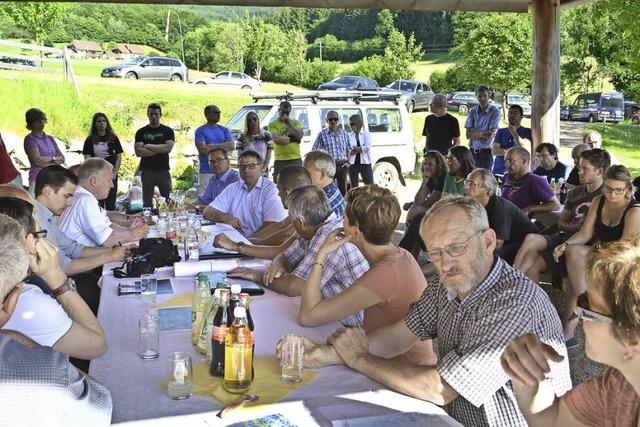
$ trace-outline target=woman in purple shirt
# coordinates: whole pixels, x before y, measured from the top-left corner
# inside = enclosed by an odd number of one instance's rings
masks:
[[[30,108],[25,115],[27,129],[31,131],[24,139],[24,149],[28,157],[31,167],[29,173],[29,191],[32,195],[34,192],[36,178],[42,168],[52,165],[60,165],[64,163],[65,159],[52,136],[45,134],[44,130],[47,120],[45,113],[36,108]]]

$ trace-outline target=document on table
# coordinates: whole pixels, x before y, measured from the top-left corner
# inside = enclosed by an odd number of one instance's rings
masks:
[[[183,306],[179,307],[175,307],[159,308],[158,311],[160,331],[168,331],[191,330],[191,321],[192,315],[190,306]]]

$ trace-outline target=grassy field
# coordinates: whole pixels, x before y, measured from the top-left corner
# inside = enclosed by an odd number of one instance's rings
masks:
[[[614,125],[610,124],[592,124],[587,126],[588,129],[592,129],[601,133],[603,137],[603,147],[610,152],[622,162],[630,171],[633,177],[640,176],[640,126],[631,124],[629,120]]]
[[[444,71],[455,64],[453,63],[447,55],[443,54],[427,54],[427,58],[414,64],[413,68],[415,72],[415,79],[428,82],[432,73],[435,71]],[[342,63],[339,68],[339,73],[345,73],[356,64],[352,63]]]

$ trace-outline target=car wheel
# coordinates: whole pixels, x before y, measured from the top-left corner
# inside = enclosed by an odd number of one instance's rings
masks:
[[[462,114],[467,114],[468,112],[468,106],[463,104],[458,107],[458,112]]]
[[[245,85],[244,84],[241,88],[241,90],[251,90],[251,86]]]
[[[595,120],[593,115],[590,115],[588,118],[588,122],[590,123],[594,123]]]
[[[407,105],[407,109],[409,113],[411,113],[413,112],[415,108],[415,104],[414,101],[409,101],[411,102]]]
[[[126,73],[125,78],[130,79],[138,79],[138,75],[134,72],[131,71]]]
[[[201,81],[199,81],[195,83],[197,84],[195,85],[206,85],[206,82]]]
[[[391,191],[395,191],[399,184],[399,176],[398,171],[394,165],[388,162],[382,161],[375,164],[373,168],[373,175],[374,183],[379,186],[385,188],[389,189]]]
[[[170,79],[170,80],[175,82],[178,81],[182,81],[182,77],[178,74],[173,74]]]

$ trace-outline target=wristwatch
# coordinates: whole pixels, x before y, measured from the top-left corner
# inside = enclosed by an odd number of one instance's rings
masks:
[[[72,278],[68,277],[63,284],[63,285],[58,288],[54,290],[52,290],[51,295],[56,299],[63,294],[68,291],[76,291],[76,284],[74,280]]]
[[[237,242],[235,246],[236,252],[241,253],[242,248],[246,245],[245,244],[244,242]]]

